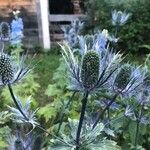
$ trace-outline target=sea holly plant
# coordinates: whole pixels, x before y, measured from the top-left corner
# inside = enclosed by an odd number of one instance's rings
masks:
[[[6,22],[1,22],[0,25],[0,41],[5,41],[3,42],[8,41],[10,40],[10,27],[8,23]]]
[[[64,30],[64,34],[65,42],[66,40],[71,47],[76,47],[78,43],[78,37],[80,33],[81,35],[81,31],[83,28],[84,23],[82,22],[78,19],[73,21],[72,20],[71,25],[64,27],[66,26],[62,27],[63,32]]]
[[[123,59],[121,54],[115,52],[112,47],[109,47],[109,43],[113,40],[117,42],[117,39],[112,37],[108,34],[107,30],[103,30],[103,31],[97,34],[89,36],[78,36],[79,40],[79,45],[76,50],[80,53],[76,53],[73,49],[69,44],[64,42],[61,46],[62,50],[62,54],[66,63],[68,67],[68,76],[70,80],[70,84],[68,88],[74,91],[77,91],[83,95],[82,104],[79,122],[77,126],[76,133],[76,137],[74,137],[75,143],[75,147],[72,149],[83,149],[82,145],[82,131],[84,130],[86,123],[91,125],[93,131],[97,127],[100,121],[104,122],[103,121],[103,117],[105,113],[114,103],[118,98],[122,100],[127,98],[131,98],[135,97],[141,88],[146,77],[147,70],[145,68],[137,66],[132,66],[130,63],[122,64],[122,59]],[[88,118],[86,115],[88,100],[92,95],[102,92],[109,93],[109,97],[104,96],[106,101],[105,106],[98,114],[94,123],[88,122],[87,119]],[[120,26],[128,20],[129,15],[119,24]],[[108,122],[107,124],[112,124]],[[111,132],[111,130],[108,131]],[[110,134],[113,135],[115,134]]]
[[[10,39],[10,27],[8,23],[6,22],[1,22],[0,25],[0,50],[3,51],[4,47],[4,43],[9,41]]]
[[[13,91],[12,85],[16,83],[17,82],[18,82],[28,74],[31,70],[30,66],[27,66],[27,68],[24,64],[25,58],[23,55],[22,58],[20,60],[19,64],[16,63],[11,56],[8,55],[3,52],[1,52],[0,55],[0,86],[7,86],[9,90],[11,96],[17,108],[22,115],[25,119],[26,120],[28,121],[29,119],[23,111],[22,112],[21,106],[18,102],[16,97]]]
[[[105,106],[97,115],[93,125],[93,129],[101,119],[101,121],[107,118],[104,118],[105,112],[109,112],[109,111],[111,108],[112,107],[116,109],[120,108],[121,107],[114,102],[118,99],[118,98],[122,100],[127,99],[131,99],[137,95],[140,91],[143,86],[143,83],[146,77],[147,68],[146,70],[146,68],[131,66],[131,65],[127,63],[128,64],[123,64],[110,78],[108,82],[106,95],[105,95],[104,94]],[[108,113],[108,121],[110,121],[110,117]],[[126,100],[124,101],[125,105],[126,105]],[[130,114],[128,110],[127,113],[129,113]],[[109,95],[110,96],[105,96],[107,95]],[[127,109],[129,108],[128,106]]]
[[[85,44],[85,49],[83,49],[83,54],[82,52],[81,58],[77,59],[73,52],[67,43],[64,43],[64,45],[61,45],[62,50],[63,50],[62,54],[65,60],[68,67],[69,73],[69,77],[71,82],[71,86],[69,87],[73,90],[76,90],[81,92],[83,94],[82,105],[79,123],[76,135],[76,149],[80,149],[81,146],[80,137],[81,132],[85,114],[87,104],[89,95],[97,91],[103,87],[107,82],[108,80],[112,75],[118,68],[120,62],[122,61],[121,54],[118,53],[116,54],[111,51],[112,50],[106,49],[101,50],[101,45],[99,44],[104,44],[103,42],[101,43],[99,39],[96,39],[94,44],[93,49],[87,49],[87,47]]]
[[[81,133],[81,138],[79,150],[103,150],[101,149],[108,150],[120,150],[120,148],[121,147],[117,146],[116,142],[109,140],[106,139],[101,136],[104,129],[104,125],[101,123],[93,130],[92,131],[92,126],[88,125],[89,124],[84,124],[84,128]],[[57,150],[76,150],[76,141],[74,140],[76,137],[76,129],[77,131],[79,121],[75,119],[68,119],[69,123],[68,127],[70,131],[70,133],[66,134],[65,133],[61,133],[60,135],[65,142],[66,140],[66,143],[62,143],[56,139],[51,139],[50,142],[52,146],[50,146],[48,150],[52,150],[50,149]]]
[[[125,25],[131,15],[131,13],[127,13],[124,11],[125,12],[115,10],[113,11],[112,12],[112,25],[116,27],[116,30],[115,35],[116,37],[120,29],[120,27],[124,25],[124,23]]]
[[[127,117],[131,119],[133,123],[135,128],[135,132],[133,138],[131,138],[132,148],[133,148],[137,149],[140,145],[141,141],[139,139],[142,134],[143,134],[140,130],[150,124],[149,112],[148,112],[150,104],[149,85],[150,87],[149,77],[148,73],[146,77],[143,81],[143,83],[141,87],[140,85],[140,90],[137,91],[136,94],[133,99],[133,102],[129,101],[128,100],[126,104],[125,115]]]
[[[114,26],[118,25],[119,26],[123,26],[127,21],[131,15],[132,14],[120,11],[115,10],[113,11],[112,12],[112,23]]]
[[[69,80],[67,89],[73,92],[73,95],[69,99],[67,104],[61,103],[65,106],[60,113],[60,126],[59,124],[57,135],[61,135],[58,137],[50,133],[38,124],[35,116],[37,109],[34,112],[30,111],[31,103],[30,99],[26,99],[26,103],[22,103],[19,97],[14,94],[13,85],[23,79],[32,69],[33,67],[24,65],[25,59],[24,55],[17,60],[8,55],[2,50],[0,54],[0,85],[7,87],[13,101],[16,106],[15,108],[8,106],[11,112],[11,119],[21,128],[27,127],[29,128],[28,132],[17,130],[16,135],[11,138],[10,142],[10,150],[19,149],[37,149],[36,144],[36,138],[33,133],[33,129],[36,127],[47,133],[47,137],[50,137],[48,149],[51,150],[117,150],[121,149],[118,145],[120,144],[117,139],[116,131],[113,130],[113,121],[118,119],[114,118],[122,113],[123,117],[132,120],[135,124],[134,142],[132,142],[132,147],[137,150],[140,143],[138,139],[140,139],[141,135],[140,129],[142,125],[148,125],[150,121],[148,111],[150,102],[149,101],[149,89],[150,85],[148,71],[146,67],[134,66],[128,63],[123,63],[123,59],[122,54],[116,53],[110,43],[119,41],[114,36],[110,36],[107,30],[99,31],[99,32],[94,35],[78,36],[75,37],[77,47],[67,42],[60,44],[62,51],[62,55],[67,67],[68,72],[67,76]],[[78,98],[76,104],[78,104],[79,120],[69,118],[67,123],[63,124],[64,115],[67,114],[64,110],[70,110],[73,103],[72,99],[74,100]],[[125,16],[120,12],[113,12],[117,17],[113,16],[115,21],[114,25],[124,25],[129,16]],[[110,111],[113,107],[116,112],[112,115],[113,119],[109,115]],[[123,129],[117,132],[117,133],[123,135],[124,127],[119,127]],[[98,105],[97,107],[91,106],[88,104],[93,104],[95,101]],[[79,97],[74,96],[78,91]],[[65,88],[66,84],[60,86]],[[108,117],[106,117],[106,110],[108,113]],[[22,25],[18,27],[22,30]],[[75,23],[73,27],[77,27]],[[79,99],[81,95],[83,99]],[[64,128],[62,130],[62,123]],[[118,107],[119,105],[119,109],[115,109]],[[41,144],[38,148],[40,148]]]

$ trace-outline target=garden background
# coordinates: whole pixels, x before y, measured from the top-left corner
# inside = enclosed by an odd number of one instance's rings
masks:
[[[19,123],[14,122],[13,112],[10,107],[14,106],[11,96],[7,87],[2,86],[0,90],[0,149],[23,150],[19,147],[29,145],[26,150],[50,149],[63,150],[70,150],[74,149],[73,140],[70,142],[70,129],[72,134],[76,134],[72,130],[76,129],[77,124],[76,120],[79,120],[82,105],[81,100],[83,95],[68,88],[69,81],[68,76],[67,66],[61,54],[65,55],[62,51],[63,48],[67,48],[61,43],[56,43],[48,50],[43,49],[41,45],[30,42],[30,48],[22,42],[25,37],[21,37],[19,37],[19,44],[14,44],[13,41],[0,41],[5,45],[3,50],[3,44],[1,44],[1,49],[12,57],[18,62],[21,56],[27,53],[26,64],[33,66],[33,69],[25,77],[21,82],[13,85],[13,91],[20,101],[22,106],[26,105],[27,99],[31,100],[30,110],[33,111],[38,108],[35,115],[39,124],[42,129],[39,128],[27,122],[24,124],[23,122]],[[147,67],[146,78],[149,74],[150,60],[149,61],[150,43],[150,0],[144,0],[82,0],[82,7],[87,17],[80,21],[74,22],[67,28],[63,28],[64,33],[64,39],[68,41],[69,45],[74,51],[76,53],[79,46],[76,40],[79,35],[85,36],[87,47],[92,46],[92,41],[97,33],[102,34],[107,34],[111,37],[109,46],[117,53],[118,52],[122,54],[123,60],[120,64],[129,63],[134,66]],[[112,150],[112,144],[115,149],[121,149],[126,150],[130,149],[145,150],[150,150],[150,134],[149,117],[150,113],[149,104],[143,106],[144,108],[147,120],[137,124],[138,121],[129,115],[121,117],[126,111],[126,105],[125,101],[131,102],[130,105],[135,106],[137,112],[141,110],[140,106],[132,101],[132,98],[120,96],[116,99],[116,103],[107,111],[102,122],[104,124],[112,119],[113,123],[108,123],[107,128],[103,129],[97,129],[91,133],[88,133],[88,128],[85,132],[90,135],[88,136],[93,139],[90,142],[94,141],[95,148],[82,146],[78,149],[84,150],[99,150],[103,149],[108,150]],[[108,96],[111,96],[105,91],[94,94],[96,93],[90,95],[86,115],[94,116],[94,113],[102,112],[107,104],[106,102],[101,103],[101,100],[110,99],[98,93],[104,93]],[[116,25],[113,24],[112,19],[112,15],[114,10],[123,12],[130,15],[127,21],[122,25],[118,25],[116,33]],[[7,36],[7,25],[1,28],[1,35]],[[150,101],[149,95],[147,94],[141,98]],[[23,16],[19,15],[19,18],[22,18],[24,28],[27,28],[24,24]],[[72,144],[73,146],[68,148],[64,143]],[[95,144],[98,140],[103,141],[103,143]],[[12,22],[9,22],[9,26],[13,29],[11,25]],[[102,124],[99,128],[104,128]],[[117,44],[113,41],[117,40]],[[24,29],[22,33],[24,36]],[[79,62],[81,58],[79,55]],[[88,122],[88,116],[86,121]],[[72,29],[74,29],[72,34]],[[78,57],[78,52],[76,57]],[[139,131],[137,132],[137,127]]]

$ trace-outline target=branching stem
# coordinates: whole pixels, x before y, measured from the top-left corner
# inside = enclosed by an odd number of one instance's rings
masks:
[[[119,94],[115,94],[111,100],[108,104],[103,110],[101,113],[99,113],[97,118],[95,122],[96,123],[94,123],[92,128],[94,129],[98,123],[99,121],[103,116],[106,111],[107,109],[108,111],[108,109],[113,103],[116,99],[118,95]]]
[[[51,136],[60,141],[60,142],[65,144],[71,147],[72,147],[72,145],[66,142],[62,139],[53,134],[50,133],[45,129],[39,125],[35,126],[37,127],[46,133],[50,136]]]

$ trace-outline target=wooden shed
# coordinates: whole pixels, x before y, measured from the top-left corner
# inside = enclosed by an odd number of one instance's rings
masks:
[[[25,30],[24,29],[24,34],[26,38],[24,40],[25,43],[30,45],[35,45],[40,43],[44,48],[49,48],[50,46],[50,42],[55,42],[63,39],[63,33],[61,30],[61,26],[69,24],[72,21],[78,18],[83,16],[82,4],[83,0],[0,0],[0,22],[5,21],[10,22],[12,19],[12,10],[17,9],[21,10],[21,17],[23,18]]]

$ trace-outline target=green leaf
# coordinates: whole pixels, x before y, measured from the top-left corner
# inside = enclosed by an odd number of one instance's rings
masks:
[[[9,145],[4,141],[3,140],[0,136],[0,148],[2,149],[3,148],[7,148]]]
[[[118,146],[117,146],[116,142],[109,140],[105,140],[103,141],[98,142],[100,143],[95,144],[91,144],[90,146],[90,150],[120,150],[122,149]]]
[[[45,93],[46,95],[51,96],[56,96],[61,94],[62,92],[60,88],[59,90],[56,84],[51,84],[49,85],[48,86],[48,87]]]
[[[54,106],[53,106],[50,104],[47,105],[43,107],[40,107],[39,112],[38,110],[38,114],[41,116],[44,116],[46,120],[47,123],[51,118],[56,116],[57,112],[57,111]]]
[[[6,126],[2,128],[0,128],[0,149],[7,148],[9,146],[7,142],[7,138],[9,137],[11,133],[11,129],[7,126]]]

